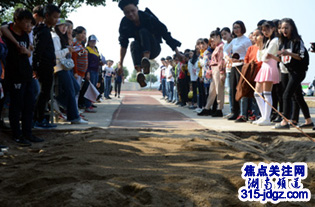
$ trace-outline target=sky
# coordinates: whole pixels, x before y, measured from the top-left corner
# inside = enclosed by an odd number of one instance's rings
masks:
[[[183,43],[178,50],[193,49],[198,38],[209,38],[210,33],[217,28],[229,27],[231,30],[233,22],[240,20],[244,22],[247,30],[246,36],[255,29],[258,21],[262,19],[270,20],[288,17],[293,19],[297,25],[298,31],[305,43],[307,49],[310,47],[310,42],[315,42],[315,25],[314,16],[315,0],[266,0],[262,1],[252,0],[225,0],[221,1],[217,0],[139,0],[139,10],[143,10],[147,7],[167,26],[173,37]],[[87,35],[95,34],[99,41],[97,45],[101,53],[108,59],[119,61],[120,47],[118,40],[119,34],[118,30],[120,22],[124,15],[118,6],[118,3],[107,0],[105,8],[104,6],[93,7],[84,5],[75,11],[68,15],[68,19],[73,20],[74,27],[81,26],[87,28]],[[313,80],[315,76],[315,53],[310,53],[310,64],[308,72],[304,82],[309,82]],[[174,53],[165,42],[161,45],[162,49],[161,55],[155,59],[160,62],[161,57],[172,56]],[[133,65],[129,47],[124,63],[130,73],[133,71]]]

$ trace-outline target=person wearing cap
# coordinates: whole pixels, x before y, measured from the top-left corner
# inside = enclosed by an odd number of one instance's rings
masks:
[[[91,35],[88,37],[88,41],[86,49],[88,52],[88,66],[86,74],[86,80],[89,81],[96,87],[96,86],[98,82],[99,71],[100,65],[102,65],[105,63],[102,63],[100,54],[96,46],[96,42],[98,41],[97,37],[95,35]],[[86,106],[85,112],[92,112],[92,113],[96,112],[93,107],[91,101],[87,99],[85,99],[85,108]]]
[[[121,0],[118,5],[124,13],[125,15],[121,21],[119,31],[119,41],[121,46],[120,53],[120,63],[117,67],[122,71],[124,59],[129,42],[129,38],[134,38],[134,40],[131,44],[131,53],[135,69],[137,70],[137,80],[142,88],[146,86],[144,74],[148,74],[150,71],[150,63],[149,59],[154,59],[160,54],[161,50],[160,43],[162,43],[162,37],[166,42],[176,54],[180,55],[177,47],[181,46],[181,43],[172,37],[166,26],[161,22],[158,19],[147,7],[145,11],[140,11],[137,6],[139,1],[137,0]],[[143,68],[143,73],[141,71]]]
[[[77,105],[76,96],[79,93],[80,87],[75,78],[71,70],[64,70],[62,65],[61,60],[65,58],[73,52],[72,46],[69,46],[68,37],[66,33],[68,28],[68,24],[65,20],[60,18],[51,34],[52,34],[56,58],[56,66],[54,67],[54,71],[56,79],[57,89],[58,92],[56,98],[57,102],[66,109],[67,115],[67,120],[73,124],[87,124],[87,122],[81,118],[79,114]]]

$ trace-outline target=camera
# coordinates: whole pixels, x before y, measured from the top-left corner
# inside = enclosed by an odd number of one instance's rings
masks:
[[[311,52],[315,52],[315,42],[311,42],[311,48],[309,49]]]

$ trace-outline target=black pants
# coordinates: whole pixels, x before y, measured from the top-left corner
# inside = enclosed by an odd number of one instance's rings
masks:
[[[139,66],[141,65],[141,61],[143,57],[143,53],[146,52],[150,52],[150,59],[154,59],[155,58],[160,54],[161,50],[160,44],[159,43],[147,29],[144,28],[139,30],[139,38],[136,38],[136,40],[132,42],[130,47],[131,51],[132,58],[133,60],[134,66]]]
[[[17,138],[22,135],[25,137],[31,137],[32,133],[31,128],[32,130],[32,124],[34,104],[35,100],[34,99],[34,94],[33,85],[31,81],[16,84],[18,83],[9,83],[8,88],[9,86],[10,97],[9,118],[10,124],[12,131],[13,138]],[[21,132],[20,125],[20,117],[22,121],[22,130]]]
[[[283,101],[284,105],[283,104],[284,112],[284,116],[288,119],[290,119],[291,110],[293,111],[292,115],[293,119],[297,117],[299,113],[299,108],[301,109],[305,119],[306,119],[310,118],[310,114],[309,109],[304,99],[302,92],[302,88],[301,83],[304,79],[306,75],[305,71],[296,72],[294,71],[289,73],[288,83],[287,86],[284,91],[283,97]],[[293,110],[292,107],[292,98],[293,100]]]
[[[40,122],[43,121],[43,120],[45,116],[45,112],[46,106],[49,100],[50,100],[50,96],[53,80],[53,72],[49,73],[47,72],[44,74],[39,74],[39,79],[38,79],[41,86],[41,90],[37,101],[36,103],[35,116],[35,120]],[[53,71],[53,69],[49,70],[52,71]]]
[[[283,101],[282,97],[283,93],[282,84],[280,83],[276,84],[274,84],[272,90],[272,97],[273,107],[276,109],[278,109],[278,104],[279,106],[279,111],[282,112],[283,112]],[[274,113],[274,110],[273,111]]]
[[[235,67],[232,67],[230,75],[230,92],[232,109],[232,113],[238,116],[240,112],[240,109],[239,102],[235,100],[236,90],[237,92],[236,88],[240,78],[240,74],[238,72]],[[237,66],[237,67],[241,72],[242,67],[243,66]]]
[[[188,87],[187,83],[186,78],[184,79],[179,79],[178,81],[180,86],[180,90],[181,102],[184,104],[186,104],[188,100]]]
[[[114,85],[115,89],[115,94],[116,94],[120,95],[121,87],[121,82],[119,82],[115,81]]]
[[[193,104],[197,103],[197,81],[191,81],[192,85],[193,94],[192,103]]]
[[[199,93],[199,108],[203,108],[206,104],[205,91],[204,83],[200,81],[200,78],[198,78],[197,82],[197,86]]]

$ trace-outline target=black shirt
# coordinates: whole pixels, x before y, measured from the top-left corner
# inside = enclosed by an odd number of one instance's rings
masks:
[[[120,24],[119,33],[120,33],[119,40],[121,47],[126,48],[128,47],[129,42],[128,38],[134,38],[138,41],[138,33],[139,29],[144,28],[145,28],[157,39],[159,43],[162,43],[162,37],[166,42],[172,49],[173,50],[181,45],[181,43],[175,39],[173,39],[171,35],[168,31],[166,26],[162,23],[154,16],[147,12],[139,11],[138,12],[138,13],[140,21],[140,26],[138,27],[131,21],[125,17],[122,20]]]
[[[302,40],[298,41],[295,41],[289,40],[280,45],[280,50],[284,49],[288,50],[293,53],[298,54],[300,55],[301,60],[294,59],[293,57],[287,56],[281,57],[281,61],[282,61],[289,71],[299,71],[304,72],[308,69],[309,61],[309,56],[307,51]]]
[[[18,49],[13,42],[11,42],[8,38],[4,37],[4,39],[8,48],[8,53],[6,59],[5,75],[5,79],[11,82],[16,83],[20,83],[33,80],[32,79],[32,72],[33,74],[32,68],[30,64],[28,55],[26,54],[21,54]],[[25,32],[21,35],[16,34],[12,29],[13,23],[9,24],[9,30],[20,45],[29,48],[29,37],[27,33]]]
[[[50,28],[45,24],[41,23],[34,28],[34,44],[33,63],[33,67],[34,71],[37,71],[41,73],[41,74],[46,73],[52,74],[53,72],[53,68],[56,64],[56,59],[53,41],[52,39],[51,32]]]

